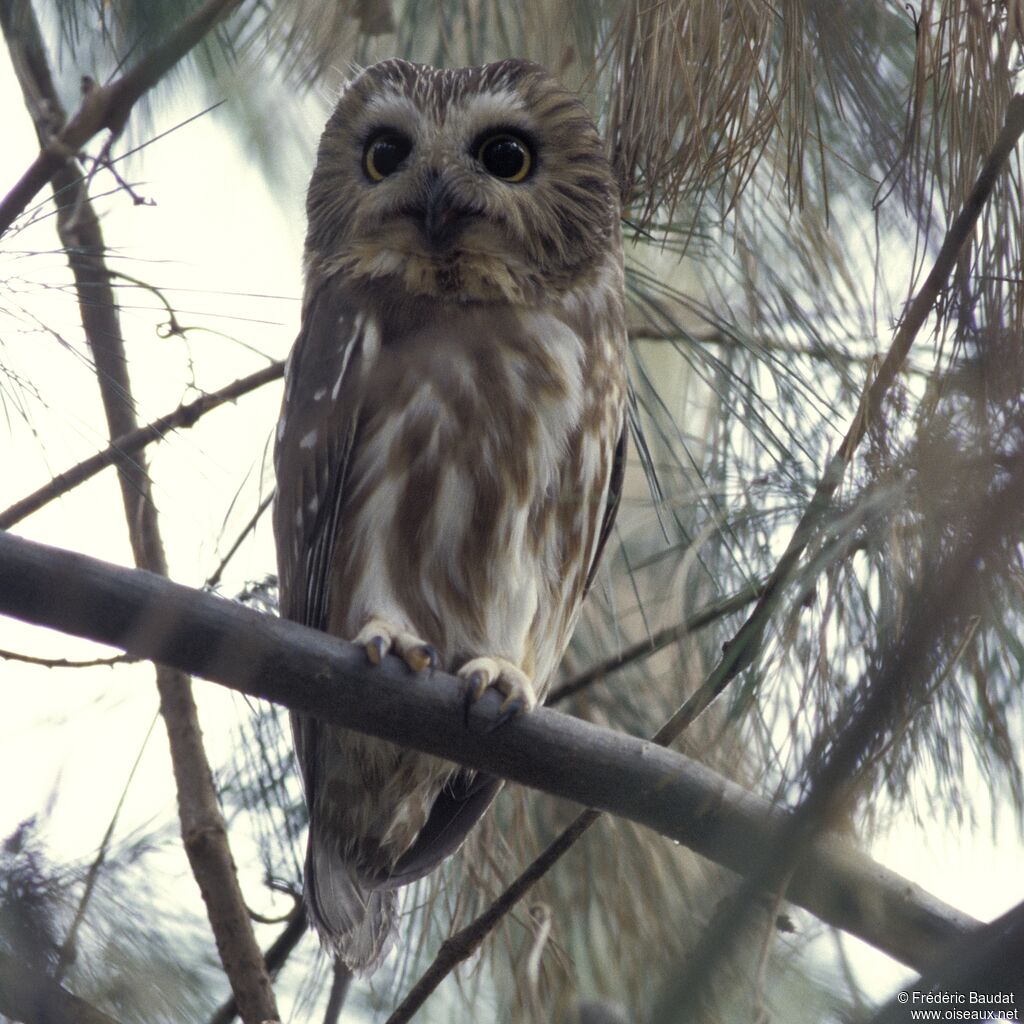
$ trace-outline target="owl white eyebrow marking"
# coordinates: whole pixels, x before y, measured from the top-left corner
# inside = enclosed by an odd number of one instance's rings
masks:
[[[462,112],[462,116],[470,127],[478,130],[501,123],[528,129],[532,124],[522,97],[512,90],[504,89],[496,92],[474,95],[468,98]]]
[[[366,104],[364,117],[370,124],[375,125],[384,122],[392,122],[396,128],[403,128],[411,135],[421,116],[416,104],[407,96],[392,93],[374,97]]]

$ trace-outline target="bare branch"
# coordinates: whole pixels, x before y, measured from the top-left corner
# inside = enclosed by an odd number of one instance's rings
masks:
[[[353,974],[339,957],[335,962],[333,972],[332,982],[327,1006],[324,1013],[323,1024],[338,1024],[344,1004],[353,976]]]
[[[757,870],[763,852],[790,816],[682,754],[543,708],[494,730],[500,696],[488,693],[466,713],[464,683],[439,671],[422,676],[410,687],[408,669],[394,657],[370,667],[361,649],[320,632],[268,616],[155,575],[114,566],[80,554],[53,548],[0,531],[0,613],[111,645],[348,728],[443,757],[643,824],[742,874]],[[787,897],[836,927],[852,932],[905,963],[923,967],[978,923],[865,856],[849,841],[831,835],[818,838],[787,891]]]
[[[42,149],[32,164],[0,204],[0,236],[4,233],[38,193],[62,170],[70,170],[77,176],[72,162],[84,145],[101,130],[109,129],[114,139],[122,132],[134,104],[239,4],[242,0],[208,0],[163,43],[151,51],[126,73],[109,84],[92,86],[86,93],[78,112],[54,133],[47,132],[41,140]],[[5,0],[0,8],[4,21],[5,35],[20,30],[28,4]],[[59,111],[59,104],[50,110]]]
[[[264,954],[264,962],[268,973],[273,980],[307,931],[308,924],[302,899],[297,897],[295,906],[287,917],[285,926]],[[236,1001],[232,995],[216,1011],[209,1020],[209,1024],[230,1024],[239,1015]]]
[[[144,426],[135,429],[117,438],[104,450],[55,475],[48,483],[16,502],[0,513],[0,529],[8,529],[57,498],[62,496],[111,465],[132,457],[150,443],[161,440],[172,430],[189,428],[208,412],[280,378],[283,374],[284,362],[278,361],[254,373],[239,379],[216,391],[205,394]]]
[[[406,1024],[449,973],[476,951],[487,936],[526,894],[601,816],[601,811],[589,808],[583,811],[521,873],[486,910],[443,942],[434,959],[384,1024]]]
[[[4,649],[0,649],[0,660],[11,661],[53,669],[75,669],[99,667],[112,667],[118,664],[130,663],[136,659],[123,654],[102,658],[79,660],[58,659],[38,657]]]
[[[612,657],[579,673],[554,689],[548,697],[547,703],[553,705],[602,680],[609,675],[631,664],[650,656],[693,633],[739,610],[756,600],[762,591],[764,583],[757,583],[727,598],[709,605],[692,615],[683,622],[658,631],[648,638],[630,646]],[[5,526],[0,517],[0,529]]]

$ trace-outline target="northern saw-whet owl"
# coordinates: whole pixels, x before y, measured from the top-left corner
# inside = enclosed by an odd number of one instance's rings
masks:
[[[289,361],[275,452],[277,487],[274,520],[283,616],[361,645],[374,665],[391,652],[416,673],[438,668],[463,677],[470,701],[492,687],[502,693],[505,714],[528,710],[544,695],[573,630],[619,504],[624,453],[626,327],[619,194],[600,138],[583,104],[537,65],[520,60],[446,71],[395,59],[367,68],[346,86],[324,130],[308,192],[302,325]],[[427,874],[460,845],[501,786],[498,779],[297,714],[292,722],[310,818],[304,889],[308,913],[326,946],[356,973],[373,972],[395,940],[398,912],[396,889]]]

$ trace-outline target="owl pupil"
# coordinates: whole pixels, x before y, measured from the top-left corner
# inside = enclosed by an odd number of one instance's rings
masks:
[[[515,182],[522,181],[530,170],[531,159],[529,150],[523,141],[509,134],[503,134],[492,137],[484,142],[479,151],[479,159],[488,172],[502,179]]]
[[[408,156],[412,147],[408,139],[397,133],[390,132],[378,136],[370,141],[365,154],[365,166],[368,177],[377,182],[396,172]]]

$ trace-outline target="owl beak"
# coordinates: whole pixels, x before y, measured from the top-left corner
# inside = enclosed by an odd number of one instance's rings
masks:
[[[426,188],[422,224],[423,231],[427,241],[433,250],[444,251],[451,247],[470,215],[468,211],[460,204],[449,181],[440,176],[434,176],[429,181]]]

